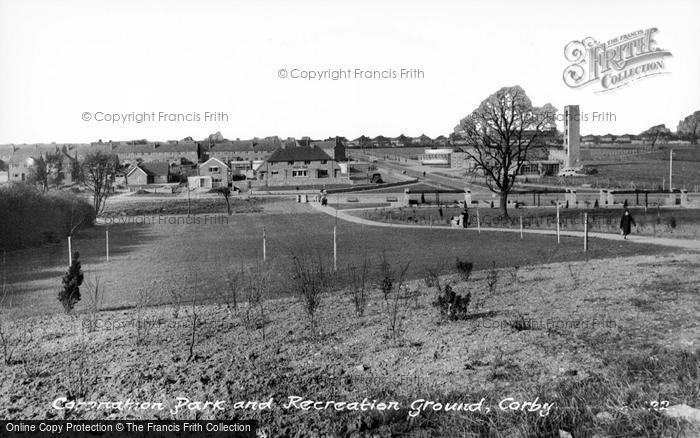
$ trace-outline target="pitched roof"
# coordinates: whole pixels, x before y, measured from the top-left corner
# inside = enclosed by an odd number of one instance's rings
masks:
[[[300,161],[312,161],[331,160],[331,157],[318,146],[299,146],[297,147],[279,148],[266,160],[269,162]]]
[[[180,141],[152,142],[130,141],[126,142],[121,141],[115,142],[92,143],[96,147],[100,147],[113,153],[120,154],[129,154],[133,153],[137,154],[150,153],[197,153],[197,144],[193,141]]]
[[[211,161],[215,161],[219,163],[224,167],[228,169],[229,167],[228,165],[221,160],[215,157],[211,157],[213,158],[210,158],[206,161],[200,164],[199,167],[202,167],[206,165]]]
[[[236,152],[259,151],[266,151],[271,152],[277,149],[279,145],[269,141],[259,141],[249,140],[243,141],[238,140],[234,141],[226,141],[209,145],[209,152]]]
[[[128,171],[127,175],[131,173],[137,167],[144,171],[148,176],[168,176],[170,168],[168,163],[164,162],[144,162],[135,167]]]

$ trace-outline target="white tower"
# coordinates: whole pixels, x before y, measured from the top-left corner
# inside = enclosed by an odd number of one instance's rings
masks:
[[[565,168],[577,168],[581,166],[580,159],[580,111],[578,105],[569,105],[564,107],[564,145],[566,152],[566,159]]]

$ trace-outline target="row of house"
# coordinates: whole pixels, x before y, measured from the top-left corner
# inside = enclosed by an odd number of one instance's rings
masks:
[[[210,188],[231,186],[234,180],[246,179],[253,187],[268,186],[297,186],[325,184],[351,184],[344,144],[338,139],[322,141],[308,141],[305,145],[294,142],[285,142],[280,146],[273,150],[267,145],[255,146],[251,144],[246,147],[237,142],[220,142],[209,147],[201,163],[192,165],[175,162],[159,161],[139,161],[132,164],[125,176],[126,185],[134,186],[188,181],[190,188]]]
[[[346,141],[348,147],[361,148],[379,148],[402,147],[435,147],[446,146],[452,144],[448,137],[441,135],[433,139],[424,134],[417,137],[412,137],[402,134],[397,137],[386,137],[381,135],[371,138],[363,135],[353,140]]]
[[[34,166],[35,160],[41,157],[45,158],[50,154],[57,156],[60,161],[55,168],[47,166],[47,171],[52,178],[57,178],[64,184],[72,184],[71,162],[78,156],[71,155],[71,151],[66,145],[48,144],[37,144],[30,147],[22,147],[11,145],[9,148],[5,147],[0,150],[0,183],[13,182],[23,182],[28,180]]]

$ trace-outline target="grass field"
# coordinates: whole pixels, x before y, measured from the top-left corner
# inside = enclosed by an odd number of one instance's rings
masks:
[[[650,208],[645,213],[644,208],[629,207],[637,225],[632,231],[636,234],[651,236],[700,239],[700,209],[672,209]],[[464,209],[460,207],[442,207],[443,215],[441,219],[437,206],[415,208],[411,207],[403,207],[387,209],[374,209],[352,212],[353,215],[375,221],[408,224],[447,224],[450,218],[459,215]],[[481,227],[507,228],[520,229],[520,216],[523,216],[523,229],[556,229],[556,210],[552,208],[532,208],[510,209],[508,218],[503,218],[500,209],[479,208]],[[583,212],[587,211],[589,215],[589,231],[619,234],[619,223],[622,209],[591,209],[587,210],[561,208],[560,213],[561,230],[583,231]],[[477,228],[476,210],[472,208],[469,212],[468,228]]]
[[[541,182],[558,185],[570,185],[591,184],[592,187],[633,189],[633,188],[654,190],[663,187],[665,182],[665,189],[668,190],[669,178],[669,147],[665,145],[663,149],[650,153],[626,156],[618,159],[602,156],[595,160],[585,163],[599,172],[597,174],[584,177],[568,178],[544,177]],[[700,146],[684,146],[673,149],[673,182],[674,188],[685,188],[691,191],[697,191],[700,186]]]
[[[191,216],[155,213],[115,217],[110,226],[110,263],[105,260],[105,229],[102,225],[82,232],[74,239],[73,248],[79,252],[86,278],[99,277],[107,291],[105,305],[114,308],[134,305],[140,290],[148,293],[154,303],[165,302],[186,283],[197,277],[204,300],[214,300],[227,290],[227,273],[258,264],[262,258],[262,234],[265,227],[268,263],[273,271],[274,295],[287,295],[292,255],[304,258],[320,257],[328,264],[332,262],[334,218],[313,211],[309,206],[286,201],[264,203],[262,213],[244,213],[227,216],[220,213],[202,213]],[[371,227],[339,222],[337,231],[338,265],[341,272],[350,264],[359,264],[366,255],[376,265],[383,252],[389,259],[400,264],[410,263],[410,278],[422,278],[426,269],[452,265],[456,257],[473,261],[477,270],[491,267],[492,262],[498,267],[533,265],[549,260],[579,260],[585,258],[612,258],[662,252],[661,248],[623,242],[593,241],[589,252],[584,254],[577,239],[564,239],[558,247],[550,236],[526,236],[524,240],[512,234],[462,234],[455,230],[408,230]],[[52,313],[60,310],[56,295],[67,266],[67,251],[65,243],[56,245],[7,253],[4,269],[13,300],[19,311],[29,313]]]
[[[563,436],[611,438],[634,437],[652,438],[697,436],[687,421],[665,415],[680,403],[696,407],[700,402],[700,364],[697,285],[700,271],[696,255],[651,255],[613,260],[595,260],[476,272],[467,282],[453,274],[441,277],[442,286],[449,282],[458,294],[472,294],[467,320],[447,321],[431,304],[439,291],[422,280],[406,282],[407,294],[398,300],[397,319],[376,284],[369,285],[367,308],[357,316],[349,291],[336,289],[323,294],[315,326],[310,325],[301,302],[294,299],[269,300],[252,308],[243,304],[232,310],[218,305],[155,307],[141,311],[126,309],[89,314],[80,302],[77,316],[50,315],[4,321],[16,349],[11,363],[0,366],[0,417],[7,419],[234,419],[255,419],[274,437],[323,437],[557,438]],[[309,410],[283,407],[292,395],[317,401],[360,402],[365,399],[397,403],[398,410],[355,411],[344,409]],[[61,396],[81,401],[123,401],[163,403],[166,410],[55,410],[51,404]],[[168,413],[183,395],[191,400],[224,400],[224,411]],[[481,404],[482,408],[472,412],[435,410],[421,402]],[[270,409],[233,408],[238,401],[266,401],[272,398]],[[523,403],[536,401],[549,409],[519,410]]]

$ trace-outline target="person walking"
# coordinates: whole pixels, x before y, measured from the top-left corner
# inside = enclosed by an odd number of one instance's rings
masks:
[[[469,218],[468,209],[465,207],[461,215],[461,223],[463,228],[467,228]]]
[[[627,237],[631,232],[631,228],[633,225],[636,226],[636,224],[633,218],[628,209],[625,208],[622,216],[620,222],[620,229],[624,239],[627,239]]]

